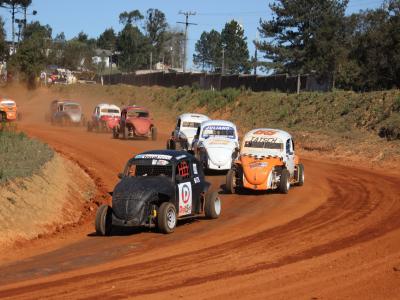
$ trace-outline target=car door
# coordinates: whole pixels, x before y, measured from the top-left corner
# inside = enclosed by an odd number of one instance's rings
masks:
[[[193,212],[197,214],[199,214],[201,210],[201,202],[200,195],[203,191],[204,183],[204,176],[202,168],[199,163],[195,160],[193,159],[191,162],[191,167],[192,177],[191,177],[193,197],[192,196],[193,208]]]
[[[294,171],[295,167],[294,160],[294,152],[292,140],[289,138],[286,142],[286,166],[292,178],[294,175]]]
[[[177,165],[175,174],[176,174],[177,193],[178,207],[178,217],[194,214],[193,203],[193,188],[192,169],[190,164],[190,160],[186,159],[179,162]]]

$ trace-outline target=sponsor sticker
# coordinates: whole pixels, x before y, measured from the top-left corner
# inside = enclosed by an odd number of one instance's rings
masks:
[[[169,164],[169,161],[165,160],[152,160],[152,165],[164,166]]]
[[[195,177],[194,180],[194,182],[197,183],[195,184],[200,183],[200,178],[199,177]]]
[[[256,168],[260,168],[267,167],[268,165],[268,163],[266,162],[253,162],[249,164],[249,166],[251,169]]]
[[[197,166],[198,165],[194,163],[193,166],[193,172],[196,176],[198,173]]]
[[[156,159],[165,160],[169,160],[173,157],[169,155],[157,154],[140,154],[135,156],[135,159]]]
[[[191,185],[188,181],[187,183],[184,183],[178,184],[179,198],[179,216],[188,215],[192,213],[192,189]]]

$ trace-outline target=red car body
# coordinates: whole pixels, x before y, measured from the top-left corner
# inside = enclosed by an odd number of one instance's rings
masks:
[[[122,109],[120,121],[118,126],[114,127],[113,134],[114,138],[119,138],[121,135],[123,139],[138,137],[147,138],[152,138],[152,140],[156,140],[157,134],[157,130],[150,115],[149,110],[143,107],[135,106],[129,106]]]

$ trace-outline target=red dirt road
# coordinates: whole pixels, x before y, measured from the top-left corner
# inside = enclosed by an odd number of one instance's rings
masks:
[[[305,160],[306,184],[302,187],[292,188],[288,195],[275,194],[221,195],[223,202],[222,217],[217,220],[197,220],[180,224],[174,234],[166,235],[140,230],[120,233],[111,237],[98,237],[93,235],[93,226],[89,221],[80,227],[57,238],[29,243],[9,256],[1,254],[4,259],[0,266],[0,298],[58,298],[73,299],[102,297],[106,299],[135,297],[144,298],[197,298],[328,299],[400,299],[400,178],[320,161],[316,158]],[[111,191],[117,180],[116,175],[131,156],[140,151],[164,147],[170,126],[159,126],[159,141],[120,141],[111,139],[110,135],[87,133],[84,129],[52,127],[36,118],[27,115],[22,127],[31,135],[41,139],[87,168],[106,190]],[[224,182],[225,176],[208,176],[216,189]]]

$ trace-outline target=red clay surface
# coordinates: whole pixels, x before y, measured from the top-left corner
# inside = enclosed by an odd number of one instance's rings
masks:
[[[400,299],[400,177],[320,161],[315,158],[304,160],[307,183],[302,187],[293,187],[287,196],[274,193],[241,195],[221,195],[223,202],[222,217],[217,220],[197,220],[180,224],[174,234],[167,235],[141,230],[121,232],[111,237],[94,237],[92,219],[78,227],[52,237],[33,241],[0,255],[0,298],[58,298],[73,299],[102,297],[106,299],[135,297],[144,298],[209,298],[316,299]],[[121,171],[126,161],[136,153],[144,150],[164,148],[171,126],[156,121],[160,134],[157,142],[138,140],[131,141],[113,140],[110,134],[87,133],[84,128],[67,128],[53,127],[42,121],[47,103],[34,102],[38,111],[24,113],[24,121],[20,126],[30,135],[41,139],[85,167],[104,190],[111,191],[117,180],[116,174]],[[214,187],[219,189],[225,180],[225,176],[208,176]]]

